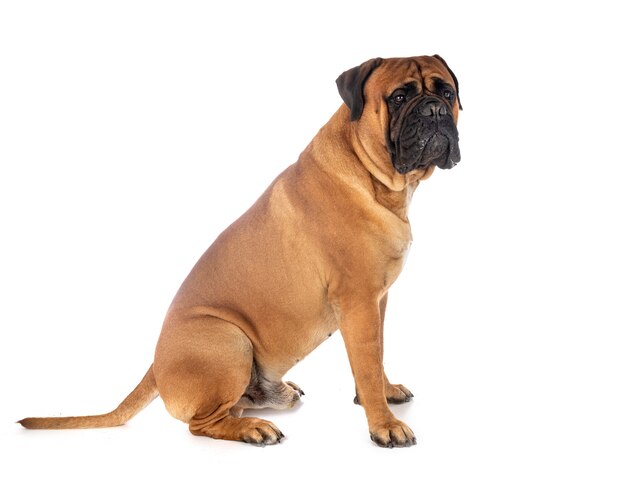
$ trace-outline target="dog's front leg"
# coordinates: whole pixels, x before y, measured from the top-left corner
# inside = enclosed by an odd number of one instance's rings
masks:
[[[395,417],[388,407],[385,392],[385,378],[382,362],[382,320],[378,301],[356,302],[352,301],[349,305],[341,306],[340,330],[345,343],[356,386],[358,398],[366,413],[371,438],[378,445],[387,447],[415,445],[416,441],[413,433],[409,427]]]
[[[386,373],[383,372],[386,399],[388,404],[402,404],[410,401],[414,396],[408,388],[401,384],[391,384],[387,378]],[[380,335],[381,355],[384,359],[384,329],[385,315],[388,295],[386,292],[379,302],[381,325]],[[355,404],[360,405],[360,401],[357,392],[353,400]]]

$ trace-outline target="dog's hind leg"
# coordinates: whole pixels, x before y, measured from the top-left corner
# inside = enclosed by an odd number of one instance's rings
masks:
[[[232,416],[231,410],[240,400],[250,383],[253,366],[253,349],[250,340],[237,326],[217,318],[187,319],[164,326],[155,357],[155,375],[161,396],[169,412],[175,417],[189,424],[191,434],[264,445],[279,443],[283,436],[279,429],[270,422],[257,418]]]

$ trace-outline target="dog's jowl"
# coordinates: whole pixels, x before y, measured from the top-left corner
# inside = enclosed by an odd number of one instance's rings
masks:
[[[383,325],[388,290],[400,273],[412,239],[407,210],[414,189],[437,169],[450,169],[460,161],[456,124],[460,106],[458,81],[441,56],[424,56],[407,58],[372,59],[341,74],[336,81],[343,104],[307,146],[296,162],[279,175],[252,207],[220,235],[199,260],[178,291],[166,315],[153,362],[142,381],[115,410],[105,415],[53,418],[26,418],[20,422],[25,428],[48,429],[108,427],[125,423],[159,395],[171,415],[188,424],[192,434],[264,445],[280,442],[284,435],[272,422],[241,414],[245,409],[273,408],[286,410],[298,402],[303,392],[295,383],[282,381],[286,372],[338,329],[342,334],[356,384],[356,400],[365,410],[371,439],[380,446],[410,446],[416,442],[412,430],[393,415],[387,404],[409,401],[413,394],[403,385],[390,383],[383,368]]]

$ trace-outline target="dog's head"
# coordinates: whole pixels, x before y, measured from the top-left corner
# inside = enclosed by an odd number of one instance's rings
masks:
[[[392,178],[398,175],[423,178],[429,175],[437,167],[444,169],[453,168],[460,160],[460,154],[456,124],[461,107],[458,82],[455,75],[442,58],[436,55],[405,58],[372,59],[341,74],[337,80],[339,92],[349,111],[350,122],[357,141],[361,144],[371,161],[390,179],[392,184],[404,183]]]

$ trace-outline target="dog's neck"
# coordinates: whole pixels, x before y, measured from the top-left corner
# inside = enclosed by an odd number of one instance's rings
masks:
[[[413,171],[403,176],[392,168],[390,157],[386,165],[389,154],[386,147],[379,152],[374,152],[362,143],[355,131],[347,116],[346,110],[342,107],[336,112],[334,116],[318,133],[304,152],[312,154],[307,156],[329,175],[355,190],[360,190],[405,222],[408,222],[408,209],[412,196],[420,180],[428,178],[435,168],[430,166],[427,170]],[[332,158],[328,158],[322,153],[330,150],[336,153]],[[376,155],[380,158],[384,158],[384,162],[378,162],[374,159]],[[334,145],[331,150],[324,147],[330,144]],[[381,163],[388,167],[384,169],[378,165]],[[335,119],[344,115],[346,119]],[[336,152],[343,152],[343,155],[337,155]]]

